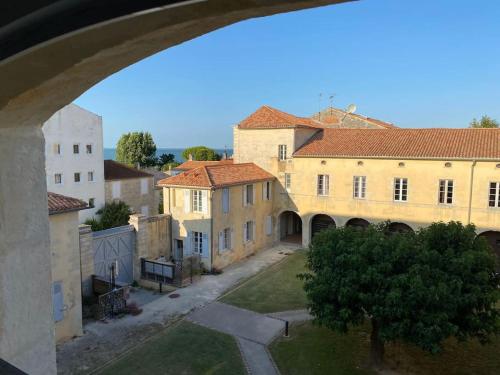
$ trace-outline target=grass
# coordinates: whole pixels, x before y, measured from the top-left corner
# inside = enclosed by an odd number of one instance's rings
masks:
[[[257,275],[251,278],[222,297],[221,302],[262,313],[267,313],[298,309],[302,309],[306,307],[307,299],[302,287],[302,281],[296,277],[297,274],[305,271],[306,251],[297,251],[289,256],[283,261],[274,266],[268,268]]]
[[[236,341],[230,336],[202,327],[186,322],[181,323],[166,330],[158,336],[146,342],[105,368],[99,373],[112,375],[117,374],[123,375],[132,374],[136,375],[147,374],[160,374],[189,375],[193,374],[228,375],[246,374]]]
[[[373,370],[368,370],[365,366],[369,353],[369,325],[353,329],[346,335],[335,333],[325,328],[317,327],[308,322],[291,326],[290,338],[280,338],[272,344],[270,350],[283,375],[304,374],[318,375],[322,374],[335,375],[365,375],[374,374]],[[386,362],[388,368],[400,374],[425,375],[429,374],[438,375],[488,375],[500,373],[500,338],[494,338],[492,343],[485,346],[480,345],[476,340],[463,343],[459,343],[455,340],[448,340],[442,353],[434,356],[424,352],[418,348],[408,344],[391,344],[386,346]]]

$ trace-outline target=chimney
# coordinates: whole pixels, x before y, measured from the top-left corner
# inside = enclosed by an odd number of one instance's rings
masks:
[[[190,153],[188,157],[189,162],[190,161],[193,161],[193,157],[191,153]]]

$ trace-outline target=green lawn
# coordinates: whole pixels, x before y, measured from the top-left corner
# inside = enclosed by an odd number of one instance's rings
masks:
[[[336,334],[325,328],[317,327],[308,322],[291,326],[290,338],[280,338],[272,344],[270,350],[283,375],[301,374],[322,375],[374,374],[374,372],[365,368],[369,347],[369,326],[354,329],[347,335]],[[440,355],[432,356],[411,345],[399,344],[386,346],[386,361],[389,368],[399,374],[426,375],[487,375],[500,374],[500,338],[496,338],[490,345],[482,346],[476,341],[458,343],[454,340],[447,340],[445,349]]]
[[[186,322],[181,323],[168,329],[163,333],[141,345],[125,356],[105,368],[100,374],[121,375],[162,374],[183,375],[214,374],[221,375],[246,374],[236,341],[230,336]]]
[[[222,302],[258,312],[263,313],[275,312],[305,308],[307,302],[305,293],[302,287],[302,281],[295,276],[305,270],[306,251],[297,251],[278,264],[263,271],[242,284],[221,298]]]

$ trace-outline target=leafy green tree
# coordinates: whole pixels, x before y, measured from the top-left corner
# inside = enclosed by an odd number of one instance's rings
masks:
[[[220,160],[221,156],[212,149],[205,146],[197,146],[188,148],[183,151],[182,155],[186,160],[189,159],[189,155],[192,155],[193,160],[202,161],[213,161]]]
[[[117,144],[116,157],[116,161],[135,166],[138,164],[141,166],[153,166],[157,164],[156,151],[156,146],[151,134],[148,132],[133,132],[122,135]]]
[[[160,167],[164,167],[162,166],[167,165],[175,162],[175,155],[170,153],[168,154],[163,154],[159,156],[157,164]]]
[[[478,120],[474,118],[470,124],[470,128],[499,128],[500,125],[498,121],[490,117],[485,115],[484,117],[483,115],[479,121]]]
[[[361,325],[368,319],[371,323],[371,338],[370,363],[377,368],[383,365],[384,343],[398,340],[410,342],[432,353],[440,352],[444,339],[454,336],[461,340],[475,337],[485,342],[490,334],[498,331],[498,311],[494,308],[498,297],[499,278],[495,273],[495,261],[490,248],[482,238],[476,238],[474,225],[465,226],[456,222],[449,223],[435,223],[417,233],[389,233],[387,223],[360,231],[349,227],[325,230],[316,235],[310,247],[307,264],[310,272],[299,275],[305,282],[304,287],[308,297],[310,310],[316,322],[329,328],[344,333],[353,325]]]
[[[121,201],[116,201],[118,202],[106,203],[104,207],[97,211],[97,214],[100,215],[98,219],[95,218],[89,219],[84,223],[86,224],[91,225],[93,231],[98,231],[120,226],[127,225],[129,221],[129,217],[132,212],[130,208],[126,203]]]

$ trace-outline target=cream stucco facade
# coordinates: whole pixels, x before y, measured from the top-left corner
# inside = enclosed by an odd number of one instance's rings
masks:
[[[54,214],[49,216],[51,261],[52,267],[52,283],[53,303],[55,327],[55,337],[57,342],[61,342],[66,340],[83,334],[82,327],[82,307],[81,284],[80,257],[79,232],[78,225],[79,219],[78,210],[69,212]]]
[[[131,207],[133,213],[139,213],[148,216],[152,216],[158,214],[158,203],[155,193],[153,176],[149,177],[133,178],[127,178],[116,180],[106,180],[105,185],[105,201],[107,203],[119,200],[124,202]]]

